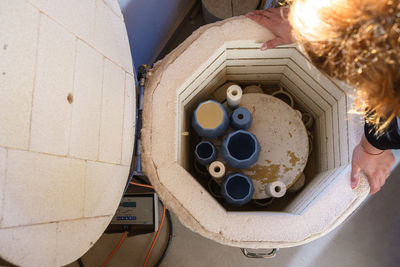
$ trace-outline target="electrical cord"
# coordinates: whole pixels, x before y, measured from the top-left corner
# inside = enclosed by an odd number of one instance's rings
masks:
[[[135,172],[133,171],[131,171],[128,178],[128,182],[127,182],[122,195],[121,197],[121,201],[127,190],[130,184],[133,179],[139,180],[142,184],[149,185],[151,185],[146,177],[142,177],[135,175]]]
[[[167,243],[162,254],[159,259],[155,265],[155,267],[158,267],[161,263],[165,257],[166,254],[170,245],[172,239],[173,233],[173,227],[171,217],[169,210],[166,210],[166,216],[168,223],[168,238]]]
[[[80,267],[85,267],[85,266],[81,258],[80,257],[77,261]]]
[[[161,263],[165,257],[167,251],[171,242],[173,233],[173,228],[172,221],[170,213],[165,207],[162,203],[163,207],[163,213],[159,227],[155,237],[149,250],[144,263],[143,267],[145,267],[147,263],[155,244],[157,240],[162,227],[164,222],[164,218],[167,217],[168,225],[168,238],[167,243],[164,249],[162,254],[157,262],[156,261],[155,267],[158,267]],[[154,188],[150,185],[145,184],[141,184],[134,182],[130,182],[130,184],[134,185],[153,189]]]
[[[134,179],[138,180],[141,184],[143,184],[150,185],[149,180],[148,182],[147,178],[138,176],[134,176]]]
[[[134,182],[131,181],[130,184],[134,185],[148,188],[153,189],[153,186],[144,184],[141,184]]]
[[[126,237],[128,233],[128,231],[125,231],[122,236],[121,238],[115,247],[109,255],[104,262],[101,267],[105,267],[111,258],[119,248]]]
[[[162,228],[165,217],[166,212],[166,208],[167,207],[163,206],[163,212],[161,220],[160,225],[154,238],[150,248],[146,256],[145,261],[143,265],[143,267],[146,267],[148,261],[155,244],[157,240],[159,235]]]

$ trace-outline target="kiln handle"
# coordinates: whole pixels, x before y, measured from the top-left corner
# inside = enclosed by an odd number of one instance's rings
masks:
[[[279,249],[280,248],[277,248],[271,249],[271,251],[267,253],[258,253],[250,252],[245,248],[241,248],[242,253],[247,257],[250,258],[274,258],[276,255]]]

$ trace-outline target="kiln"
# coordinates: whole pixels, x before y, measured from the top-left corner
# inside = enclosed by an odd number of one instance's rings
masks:
[[[142,137],[143,145],[143,168],[165,205],[172,210],[184,225],[206,237],[226,245],[248,248],[280,248],[301,245],[324,235],[344,221],[360,204],[369,193],[368,181],[363,177],[358,188],[352,190],[350,186],[350,161],[352,150],[358,141],[363,128],[360,117],[348,115],[352,105],[351,89],[328,78],[319,72],[295,46],[284,46],[265,51],[260,51],[261,43],[274,37],[269,31],[243,17],[237,17],[200,28],[149,72],[145,92]],[[192,111],[200,102],[210,98],[219,101],[225,92],[218,94],[217,89],[228,81],[242,84],[281,85],[287,89],[301,109],[309,113],[315,118],[313,155],[310,160],[305,188],[280,210],[269,211],[262,210],[254,211],[228,210],[215,199],[197,180],[191,166],[190,144],[191,134],[190,124]]]
[[[352,103],[351,90],[329,79],[317,71],[295,46],[285,46],[265,51],[259,49],[262,42],[273,37],[270,32],[244,17],[237,17],[202,27],[159,63],[148,73],[145,92],[142,135],[143,149],[143,168],[163,202],[185,226],[208,238],[227,245],[245,248],[279,248],[300,245],[322,236],[343,222],[360,204],[369,193],[368,181],[363,176],[356,190],[351,190],[349,180],[351,152],[362,132],[361,119],[348,116]],[[128,40],[122,16],[116,0],[71,1],[12,0],[0,2],[2,69],[0,98],[0,256],[15,264],[25,266],[44,266],[65,265],[79,258],[96,242],[111,220],[117,208],[127,180],[134,142],[135,86]],[[243,84],[281,85],[293,95],[295,102],[315,118],[314,146],[305,188],[284,206],[273,211],[263,210],[254,211],[228,210],[212,197],[194,177],[189,155],[190,139],[190,114],[199,102],[209,97],[218,100],[217,89],[227,81]],[[243,90],[261,93],[258,87]]]

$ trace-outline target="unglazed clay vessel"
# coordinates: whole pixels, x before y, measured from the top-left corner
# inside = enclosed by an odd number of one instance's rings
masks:
[[[291,107],[293,108],[294,106],[294,102],[293,98],[289,93],[285,91],[281,88],[277,91],[272,93],[271,95],[280,99],[286,103]]]

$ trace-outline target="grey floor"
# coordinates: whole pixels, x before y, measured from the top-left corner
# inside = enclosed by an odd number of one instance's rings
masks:
[[[382,190],[375,195],[368,198],[365,202],[341,227],[336,229],[324,237],[303,246],[283,249],[279,251],[276,258],[267,260],[261,259],[249,259],[243,256],[238,248],[221,245],[192,232],[185,228],[173,215],[174,233],[170,248],[161,266],[168,267],[181,267],[214,266],[218,267],[261,266],[277,266],[300,267],[304,266],[343,267],[350,266],[354,267],[391,266],[396,267],[400,266],[400,168],[396,168]],[[147,234],[126,239],[122,246],[109,263],[108,267],[142,266],[147,251],[153,238],[154,234]],[[121,234],[104,235],[82,258],[86,266],[100,266],[120,238]],[[147,266],[152,267],[158,258],[165,243],[166,237],[164,227],[150,260]],[[76,262],[69,267],[79,267]]]

